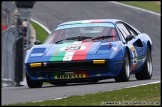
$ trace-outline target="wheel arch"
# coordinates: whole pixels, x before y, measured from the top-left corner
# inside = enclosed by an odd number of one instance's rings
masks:
[[[148,40],[147,45],[149,48],[151,53],[152,51],[152,46],[150,42]]]
[[[131,63],[130,51],[128,47],[129,46],[126,46],[125,51],[126,52],[128,52],[129,63]]]

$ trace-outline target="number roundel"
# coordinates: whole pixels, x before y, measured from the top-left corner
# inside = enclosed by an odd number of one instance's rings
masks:
[[[67,46],[60,49],[62,51],[75,50],[73,51],[78,50],[83,50],[87,47],[83,46]]]

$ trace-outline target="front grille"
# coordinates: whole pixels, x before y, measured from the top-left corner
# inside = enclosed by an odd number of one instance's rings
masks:
[[[49,62],[45,65],[47,66],[42,67],[32,68],[29,69],[33,71],[52,72],[68,72],[83,71],[99,71],[103,70],[107,67],[107,63],[103,64],[93,64],[93,62],[91,61],[74,61],[70,62]]]

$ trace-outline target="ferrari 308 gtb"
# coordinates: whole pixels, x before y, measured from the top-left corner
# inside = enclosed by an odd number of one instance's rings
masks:
[[[66,22],[59,25],[52,32],[48,37],[42,44],[37,40],[34,46],[26,52],[25,62],[25,66],[27,83],[30,88],[35,88],[42,87],[43,82],[48,82],[55,85],[65,85],[72,82],[97,82],[103,79],[114,78],[116,82],[125,82],[129,81],[130,75],[134,73],[137,80],[151,79],[153,73],[152,60],[152,42],[150,38],[146,33],[142,33],[138,30],[129,24],[121,20],[113,19],[97,19],[95,20],[83,20]]]

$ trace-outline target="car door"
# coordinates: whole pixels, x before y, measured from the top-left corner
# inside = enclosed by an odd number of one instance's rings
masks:
[[[139,37],[141,36],[138,36],[139,33],[135,31],[132,27],[127,24],[125,24],[125,25],[127,29],[130,33],[130,34],[134,36],[134,39],[133,39],[129,42],[132,43],[133,47],[134,46],[137,53],[137,56],[138,60],[143,59],[141,58],[145,57],[146,48],[144,47],[146,47],[143,40]]]
[[[130,56],[132,60],[131,61],[131,68],[130,66],[131,71],[137,67],[137,68],[141,66],[143,64],[139,61],[142,61],[139,59],[143,58],[144,54],[144,45],[142,41],[138,36],[137,38],[138,33],[139,32],[137,32],[130,27],[130,26],[123,22],[118,22],[117,24],[117,28],[118,27],[120,31],[123,36],[124,39],[126,39],[126,37],[130,35],[134,36],[134,38],[127,42],[126,43],[130,50],[131,54],[131,56]],[[138,62],[138,66],[137,64]]]

